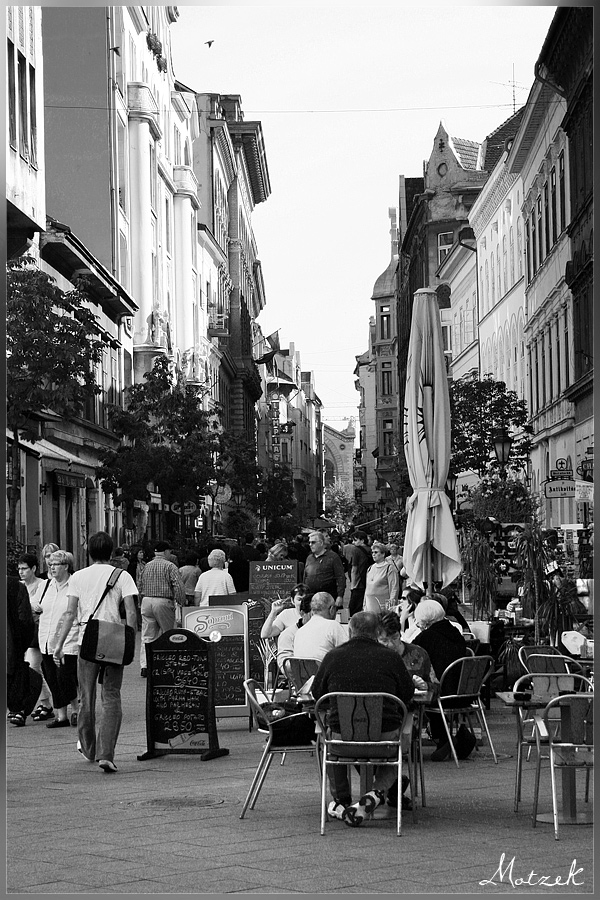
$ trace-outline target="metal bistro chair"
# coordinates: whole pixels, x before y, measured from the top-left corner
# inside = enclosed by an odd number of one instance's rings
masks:
[[[244,680],[244,687],[259,733],[267,735],[266,744],[241,811],[240,819],[244,818],[248,806],[253,810],[256,803],[272,761],[274,755],[279,752],[285,756],[288,753],[311,753],[316,756],[317,764],[320,773],[320,749],[318,745],[318,735],[316,740],[308,738],[297,742],[290,742],[284,735],[284,730],[289,729],[291,720],[304,713],[287,716],[279,720],[270,721],[261,708],[257,695],[257,689],[262,691],[265,698],[267,697],[262,688],[254,679]]]
[[[530,672],[527,661],[529,656],[534,654],[555,655],[561,655],[560,650],[554,646],[546,645],[522,645],[518,651],[518,657],[524,672]]]
[[[586,769],[585,803],[589,802],[589,780],[590,772],[593,768],[593,694],[581,693],[555,697],[549,702],[544,710],[535,717],[536,737],[539,743],[544,742],[548,744],[549,753],[555,840],[559,840],[559,822],[556,777],[556,769],[561,769],[565,778],[565,769]],[[533,810],[533,828],[537,823],[537,813],[541,764],[541,747],[538,745],[538,756],[536,768]],[[554,734],[550,725],[552,713],[560,711],[561,731],[560,737]],[[573,780],[573,804],[575,804],[575,784]]]
[[[283,664],[283,669],[290,686],[290,699],[296,697],[308,679],[316,674],[320,664],[320,660],[309,658],[300,658],[290,657],[285,660]]]
[[[498,762],[487,723],[480,695],[483,686],[493,671],[494,663],[493,657],[486,655],[484,656],[467,656],[454,661],[442,673],[437,701],[437,709],[441,715],[456,766],[460,768],[452,735],[452,727],[459,724],[460,720],[466,720],[471,725],[472,715],[476,716],[482,729],[486,734],[495,763]],[[428,712],[432,712],[436,707],[428,707]]]
[[[548,742],[535,738],[535,716],[540,707],[562,694],[585,693],[592,690],[592,686],[588,679],[578,674],[555,673],[534,673],[522,676],[514,683],[513,692],[530,692],[538,707],[516,706],[517,726],[517,759],[515,787],[514,812],[518,812],[518,806],[521,799],[522,770],[525,747],[527,751],[525,759],[529,761],[531,749],[536,746],[539,754],[542,749],[541,745]],[[560,722],[558,710],[555,716],[549,716],[548,725],[551,721],[556,733],[558,733]]]
[[[528,655],[527,662],[528,673],[583,674],[583,667],[575,660],[570,657],[557,653],[547,654],[537,653]]]
[[[325,834],[327,790],[327,771],[330,766],[360,766],[373,767],[381,765],[390,765],[396,767],[400,794],[401,793],[403,745],[412,753],[411,735],[413,724],[413,716],[400,699],[388,693],[366,692],[331,692],[319,697],[314,710],[318,726],[321,730],[322,763],[321,772],[321,835]],[[384,700],[396,708],[401,721],[398,738],[385,740],[381,739]],[[326,712],[331,703],[336,703],[340,725],[340,739],[333,739],[326,718]],[[397,807],[397,834],[401,835],[402,803],[399,795]],[[411,794],[414,802],[414,767],[409,759]],[[413,820],[415,815],[413,801]]]

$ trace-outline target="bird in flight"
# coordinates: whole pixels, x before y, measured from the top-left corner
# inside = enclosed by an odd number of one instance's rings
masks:
[[[209,49],[214,41],[213,40],[210,40],[205,42],[206,45],[207,43]]]

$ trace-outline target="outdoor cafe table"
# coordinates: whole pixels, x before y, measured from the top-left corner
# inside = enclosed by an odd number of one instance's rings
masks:
[[[559,815],[559,823],[564,824],[589,824],[592,820],[593,812],[589,810],[577,811],[576,780],[576,774],[575,769],[566,767],[561,769],[562,791],[562,811]],[[548,700],[533,695],[530,700],[516,700],[512,691],[496,692],[496,696],[507,706],[513,708],[516,717],[519,708],[531,710],[542,709],[547,705]],[[561,715],[561,739],[567,742],[571,739],[571,722],[570,709],[563,705],[560,709]],[[552,823],[554,818],[552,812],[545,814],[537,815],[537,821]]]

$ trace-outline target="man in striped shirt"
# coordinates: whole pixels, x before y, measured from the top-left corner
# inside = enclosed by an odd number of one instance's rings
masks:
[[[181,575],[177,566],[167,558],[167,553],[170,549],[170,544],[165,541],[158,541],[154,550],[154,558],[145,565],[141,578],[139,588],[141,603],[142,627],[140,659],[141,676],[146,677],[147,669],[145,644],[154,641],[163,633],[175,627],[175,602],[184,607],[186,601],[185,586]]]

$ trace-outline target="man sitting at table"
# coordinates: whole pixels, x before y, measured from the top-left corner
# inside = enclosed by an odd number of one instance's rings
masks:
[[[407,704],[412,698],[414,691],[413,681],[398,653],[380,643],[381,629],[379,615],[361,610],[351,617],[349,624],[349,641],[329,651],[322,661],[312,684],[312,693],[315,700],[329,692],[384,692],[392,694]],[[352,804],[351,787],[346,766],[332,766],[329,770],[330,789],[333,798],[328,807],[329,815],[355,827],[361,825],[385,799],[386,792],[396,779],[396,768],[388,765],[375,767],[373,789],[361,796],[357,803]],[[401,723],[396,708],[390,709],[384,701],[381,740],[396,739]],[[336,707],[328,709],[327,720],[334,739],[339,738],[339,720]]]
[[[330,594],[322,590],[313,595],[310,605],[310,609],[312,614],[310,620],[299,630],[294,639],[293,650],[293,656],[297,658],[309,658],[321,661],[329,650],[342,644],[348,640],[348,634],[347,629],[335,620],[337,608],[335,598]]]

